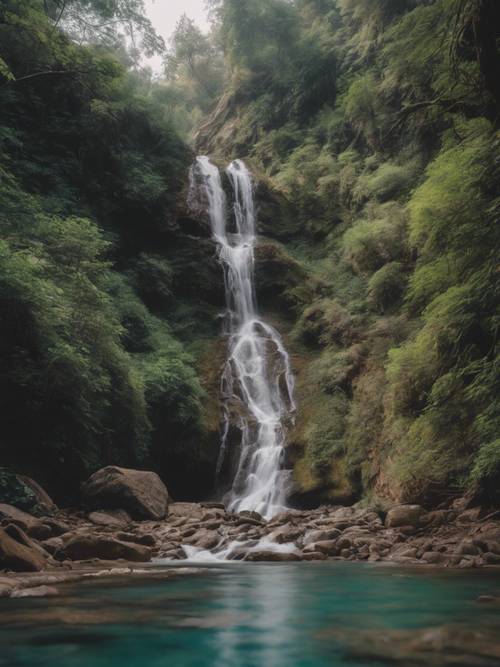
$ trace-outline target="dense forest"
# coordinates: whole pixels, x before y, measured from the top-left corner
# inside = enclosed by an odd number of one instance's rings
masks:
[[[166,46],[144,16],[142,0],[3,0],[0,9],[0,412],[2,464],[36,477],[61,501],[71,501],[79,482],[106,463],[151,468],[159,472],[175,499],[207,497],[212,491],[219,439],[218,376],[223,354],[219,317],[223,305],[222,278],[205,220],[186,208],[189,165],[198,151],[223,164],[242,157],[254,173],[261,239],[256,251],[259,302],[286,339],[297,380],[297,422],[289,434],[288,463],[294,470],[296,504],[397,500],[434,504],[469,490],[491,503],[500,502],[499,306],[500,186],[500,4],[492,0],[209,0],[212,31],[206,36],[185,16]],[[165,73],[157,78],[142,64],[143,54],[163,53]]]

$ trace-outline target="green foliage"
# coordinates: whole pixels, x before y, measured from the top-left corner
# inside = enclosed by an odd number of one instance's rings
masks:
[[[492,499],[498,500],[498,481],[500,474],[500,440],[497,439],[482,446],[479,451],[475,459],[471,472],[471,481],[480,487],[486,489]]]
[[[374,273],[371,277],[368,283],[367,295],[368,301],[375,310],[382,313],[387,309],[395,304],[401,297],[405,290],[406,278],[402,266],[400,262],[390,262]]]
[[[406,243],[406,234],[407,218],[405,210],[393,202],[382,206],[373,208],[368,218],[359,222],[346,231],[343,237],[344,257],[355,272],[373,272],[381,268],[385,263],[404,258],[407,252]]]
[[[201,387],[195,370],[195,360],[176,339],[169,324],[174,280],[182,280],[166,258],[175,241],[166,233],[165,219],[171,216],[190,161],[190,151],[179,138],[165,108],[155,93],[160,89],[140,75],[126,70],[107,46],[107,38],[92,47],[75,45],[57,26],[57,3],[47,3],[48,18],[38,0],[20,3],[10,0],[0,10],[1,57],[13,75],[0,84],[0,303],[0,390],[3,461],[33,474],[65,501],[73,497],[81,479],[97,468],[108,463],[156,467],[176,493],[175,476],[189,457],[194,470],[204,442]],[[60,24],[70,31],[70,18],[75,11],[82,22],[90,17],[123,20],[125,11],[138,12],[142,3],[71,2],[61,6]]]

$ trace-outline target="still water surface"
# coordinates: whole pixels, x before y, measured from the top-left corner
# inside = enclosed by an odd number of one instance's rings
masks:
[[[476,596],[500,591],[500,573],[479,571],[457,572],[419,569],[405,570],[366,564],[326,562],[318,563],[264,564],[224,563],[197,574],[166,580],[91,581],[61,588],[62,596],[45,599],[0,600],[0,666],[16,667],[360,667],[389,664],[370,658],[354,657],[348,647],[356,633],[383,636],[395,630],[426,628],[459,623],[487,626],[500,620],[500,607],[495,604],[479,604]]]

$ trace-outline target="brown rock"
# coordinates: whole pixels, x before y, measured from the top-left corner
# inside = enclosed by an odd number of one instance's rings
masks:
[[[309,552],[303,552],[302,556],[303,560],[311,561],[316,560],[326,560],[328,555],[319,551],[311,551]]]
[[[88,516],[89,521],[90,521],[96,525],[100,525],[112,528],[124,528],[133,521],[126,511],[122,510],[109,510],[107,511],[97,511],[91,512]]]
[[[151,560],[151,549],[145,546],[118,540],[108,537],[85,535],[76,535],[64,545],[64,553],[72,560],[85,560],[95,558],[107,560],[123,559],[136,562],[145,562]]]
[[[214,531],[210,531],[202,529],[194,533],[195,534],[184,543],[201,548],[206,550],[214,548],[219,543],[220,539],[220,535]]]
[[[317,542],[327,541],[336,539],[340,536],[341,532],[337,529],[332,529],[328,530],[314,530],[307,533],[303,540],[304,544],[311,544]]]
[[[430,564],[438,564],[443,562],[444,558],[443,554],[439,552],[429,551],[423,553],[421,559]]]
[[[457,524],[461,525],[465,525],[479,521],[482,513],[482,507],[475,507],[467,510],[459,514],[456,520]]]
[[[56,536],[44,541],[41,544],[46,551],[50,554],[54,556],[58,552],[62,550],[64,546],[64,542],[60,536]]]
[[[0,568],[22,572],[27,571],[39,571],[44,568],[46,561],[38,551],[23,544],[14,539],[4,530],[0,528]]]
[[[409,526],[419,526],[426,511],[419,505],[399,505],[389,510],[386,516],[385,523],[386,527],[391,528]]]
[[[204,507],[199,503],[183,502],[176,502],[169,505],[169,521],[172,520],[172,525],[178,526],[183,525],[191,518],[201,520],[201,518],[206,511]]]
[[[326,541],[319,541],[314,544],[314,550],[319,552],[324,553],[329,556],[337,556],[339,553],[339,549],[336,541],[332,540]]]
[[[464,539],[460,544],[457,549],[457,553],[461,555],[473,555],[471,556],[477,555],[480,553],[478,548],[471,539]]]
[[[486,552],[483,556],[485,562],[489,565],[500,565],[500,555],[495,553],[490,552]]]
[[[294,552],[284,552],[268,551],[262,550],[264,551],[254,551],[247,554],[245,560],[254,562],[259,561],[278,562],[299,561],[303,559],[302,553]]]
[[[12,505],[0,503],[0,519],[16,524],[29,534],[38,539],[44,539],[51,536],[51,531],[49,527],[44,525],[42,521],[28,513],[13,506]]]
[[[44,518],[44,524],[49,526],[51,530],[52,537],[56,537],[64,534],[70,531],[70,526],[66,522],[51,518]]]
[[[5,532],[13,539],[27,547],[37,552],[42,558],[47,559],[49,555],[38,542],[33,540],[18,526],[14,524],[11,524],[5,527]]]
[[[140,520],[145,519],[159,520],[165,518],[168,508],[168,492],[165,486],[157,474],[152,472],[128,469],[112,466],[108,466],[94,473],[82,486],[82,497],[86,506],[92,509],[102,509],[111,510],[121,509],[127,511],[132,518]]]
[[[57,588],[45,585],[35,587],[22,589],[18,589],[13,591],[10,596],[12,598],[17,598],[50,597],[60,594]]]
[[[156,541],[152,534],[148,534],[138,535],[131,533],[125,533],[121,532],[116,534],[117,539],[127,542],[131,542],[148,546],[152,547],[156,546]]]

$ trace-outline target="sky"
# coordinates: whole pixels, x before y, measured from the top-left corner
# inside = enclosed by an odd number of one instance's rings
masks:
[[[189,18],[193,19],[200,28],[204,31],[208,29],[207,13],[205,7],[205,0],[145,0],[145,5],[147,14],[156,30],[167,42],[175,27],[179,19],[183,13],[187,14]],[[158,74],[161,69],[161,57],[156,56],[146,60],[146,63],[151,66],[154,72]]]

